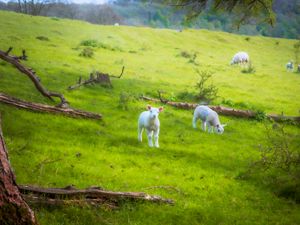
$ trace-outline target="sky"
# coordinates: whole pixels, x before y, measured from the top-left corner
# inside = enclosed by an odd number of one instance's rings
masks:
[[[87,3],[102,4],[108,2],[108,0],[69,0],[70,2],[79,3]]]
[[[80,3],[88,3],[101,4],[106,3],[109,1],[107,0],[68,0],[69,2]],[[3,2],[7,2],[10,0],[0,0],[1,3],[1,1]]]

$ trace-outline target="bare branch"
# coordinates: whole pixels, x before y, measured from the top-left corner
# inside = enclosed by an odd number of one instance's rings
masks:
[[[9,96],[2,93],[0,93],[0,102],[20,108],[39,112],[44,112],[56,114],[63,114],[67,116],[79,118],[101,119],[103,115],[99,114],[93,113],[70,108],[64,108],[47,105],[43,104],[28,102]]]
[[[48,91],[40,82],[40,80],[32,69],[28,68],[21,64],[19,60],[27,59],[27,57],[25,54],[25,50],[22,51],[22,56],[19,57],[15,56],[8,55],[7,52],[9,53],[12,49],[11,46],[8,51],[4,52],[0,50],[0,58],[16,67],[18,70],[30,78],[30,79],[34,84],[37,90],[44,96],[48,98],[53,101],[52,97],[56,97],[60,98],[61,102],[58,106],[61,107],[68,107],[68,103],[67,101],[62,94]]]

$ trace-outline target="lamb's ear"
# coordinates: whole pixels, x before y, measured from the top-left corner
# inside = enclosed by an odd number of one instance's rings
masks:
[[[148,105],[147,108],[147,110],[151,110],[152,106],[151,108],[151,105]]]
[[[227,124],[222,124],[222,128],[223,127],[227,126]]]
[[[162,112],[163,111],[163,107],[159,107],[159,112]]]

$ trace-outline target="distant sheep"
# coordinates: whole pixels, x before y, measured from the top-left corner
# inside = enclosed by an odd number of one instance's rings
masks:
[[[159,113],[163,111],[163,107],[158,108],[150,107],[152,106],[147,106],[148,111],[145,111],[140,114],[138,121],[138,139],[141,143],[142,141],[142,134],[144,129],[146,129],[148,139],[148,143],[150,147],[153,147],[152,137],[154,133],[154,142],[155,142],[154,146],[158,148],[159,147],[159,143],[158,138],[159,140],[160,122],[158,117]]]
[[[218,114],[213,110],[208,107],[209,106],[199,105],[201,106],[197,106],[194,112],[193,121],[193,128],[196,128],[197,121],[199,118],[202,122],[202,130],[205,131],[206,131],[206,125],[208,125],[208,132],[210,133],[214,133],[214,129],[218,134],[222,134],[224,131],[225,124],[222,125],[219,120]]]
[[[236,64],[248,63],[250,60],[248,53],[244,52],[240,52],[236,53],[233,57],[231,61],[231,65]]]
[[[289,61],[286,65],[286,67],[287,71],[293,71],[294,68],[293,61]]]
[[[114,26],[119,26],[119,23],[115,23]]]

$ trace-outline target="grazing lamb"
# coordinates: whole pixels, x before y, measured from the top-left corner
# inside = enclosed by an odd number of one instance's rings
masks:
[[[248,54],[245,52],[240,52],[236,53],[233,57],[231,61],[231,65],[235,64],[248,63],[250,59]]]
[[[159,144],[158,140],[159,138],[160,122],[158,117],[159,113],[163,111],[163,107],[158,108],[150,107],[152,106],[147,106],[148,111],[145,111],[140,114],[138,121],[138,139],[141,143],[142,141],[142,134],[144,129],[146,129],[148,139],[149,147],[153,147],[152,137],[154,133],[155,145],[155,147],[159,148]]]
[[[293,71],[294,65],[293,66],[293,61],[289,61],[286,65],[287,72],[288,71]]]
[[[219,119],[218,114],[214,111],[208,107],[203,105],[199,105],[201,106],[197,106],[194,112],[193,121],[193,128],[196,128],[196,124],[198,119],[201,119],[202,123],[202,130],[205,131],[206,131],[206,123],[208,126],[208,131],[209,133],[213,133],[215,129],[218,134],[222,134],[224,131],[224,126],[225,128],[226,124],[221,125]]]

